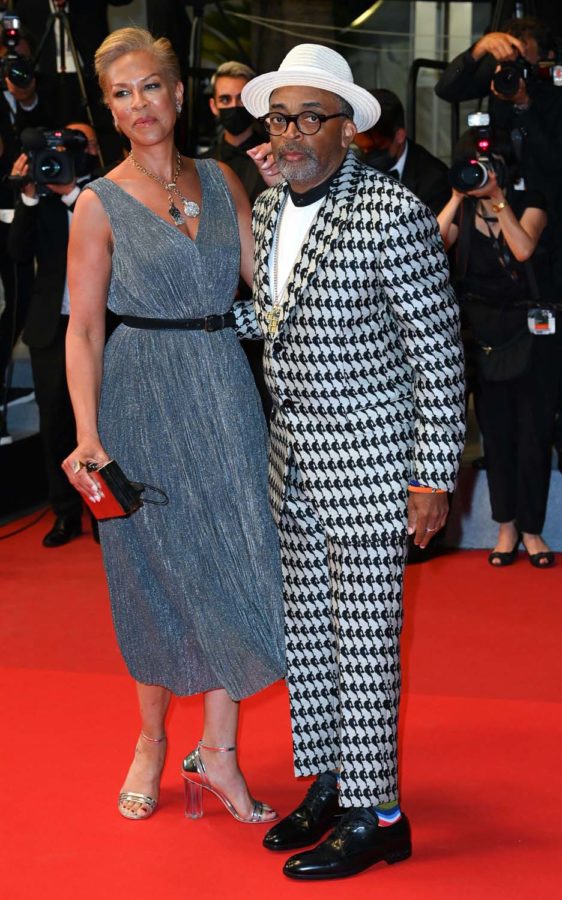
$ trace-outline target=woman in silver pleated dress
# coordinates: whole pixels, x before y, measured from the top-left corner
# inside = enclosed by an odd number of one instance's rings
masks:
[[[63,465],[74,486],[94,502],[99,493],[85,466],[115,458],[130,479],[156,485],[169,496],[169,506],[145,506],[130,517],[100,521],[100,535],[116,631],[125,662],[137,683],[142,725],[134,759],[119,796],[119,812],[129,819],[147,818],[156,807],[165,753],[165,718],[171,692],[182,695],[204,692],[205,721],[202,741],[183,763],[188,815],[200,816],[203,791],[213,791],[237,820],[270,823],[277,813],[251,797],[235,757],[238,701],[284,676],[281,573],[276,534],[267,501],[266,429],[253,379],[232,327],[223,327],[240,275],[251,280],[252,246],[249,205],[237,177],[214,161],[194,161],[180,156],[174,145],[174,126],[184,94],[171,44],[136,27],[111,33],[95,56],[98,76],[117,128],[131,140],[131,156],[90,186],[78,200],[71,231],[68,272],[71,302],[67,350],[69,385],[76,417],[78,446]],[[103,352],[105,306],[124,318]],[[202,328],[209,315],[216,330]]]

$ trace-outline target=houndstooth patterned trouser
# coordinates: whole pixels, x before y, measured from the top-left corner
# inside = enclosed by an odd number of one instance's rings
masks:
[[[280,525],[281,552],[284,572],[288,682],[290,694],[295,774],[301,776],[341,769],[341,804],[346,807],[365,807],[397,799],[397,724],[400,689],[399,641],[402,623],[402,588],[406,538],[401,536],[394,547],[382,549],[368,545],[344,544],[327,536],[303,489],[302,477],[296,467],[292,465]]]

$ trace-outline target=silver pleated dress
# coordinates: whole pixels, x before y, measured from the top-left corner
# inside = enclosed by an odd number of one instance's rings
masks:
[[[129,518],[100,522],[100,535],[117,637],[130,674],[141,683],[165,686],[180,696],[224,687],[234,700],[246,697],[283,676],[285,670],[281,572],[277,536],[267,500],[267,431],[252,376],[233,329],[226,328],[217,332],[137,329],[121,324],[110,338],[105,353],[99,422],[102,444],[131,480],[155,485],[166,492],[169,506],[146,505]],[[88,185],[98,195],[110,220],[114,244],[108,307],[119,315],[168,319],[197,318],[229,311],[239,277],[240,245],[235,207],[221,172],[214,161],[197,161],[203,196],[197,240],[191,241],[172,222],[168,223],[105,177]]]

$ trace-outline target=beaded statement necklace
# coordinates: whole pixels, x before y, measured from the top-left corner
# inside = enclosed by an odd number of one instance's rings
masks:
[[[178,196],[182,204],[185,216],[189,218],[197,218],[200,214],[200,206],[194,201],[190,200],[183,196],[177,186],[177,180],[181,172],[182,162],[180,153],[176,150],[176,166],[173,178],[171,182],[167,182],[162,178],[144,167],[137,161],[131,151],[129,154],[129,159],[138,171],[151,178],[163,187],[167,191],[169,204],[168,212],[175,225],[179,227],[185,223],[185,219],[175,203],[172,193]]]

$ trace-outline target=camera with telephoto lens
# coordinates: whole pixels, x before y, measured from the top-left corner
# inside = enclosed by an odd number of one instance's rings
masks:
[[[490,116],[486,113],[478,113],[469,115],[467,121],[474,139],[475,147],[474,157],[470,159],[459,160],[452,165],[449,171],[449,181],[451,186],[459,192],[464,193],[482,188],[487,184],[491,170],[495,171],[494,161],[490,154],[491,143]]]
[[[0,78],[7,78],[18,87],[27,87],[32,81],[34,77],[34,69],[32,63],[25,57],[14,51],[20,40],[20,17],[3,12],[0,6],[0,18],[2,29],[2,43],[8,50],[7,54],[0,59]]]
[[[535,67],[528,62],[524,57],[519,56],[513,61],[501,63],[498,69],[494,74],[492,78],[492,83],[495,91],[505,97],[510,98],[515,96],[518,92],[521,79],[527,85],[534,75],[534,71]]]
[[[84,133],[76,129],[49,130],[41,127],[23,129],[21,136],[22,151],[27,154],[29,162],[29,171],[28,180],[33,182],[40,188],[48,184],[64,185],[69,184],[74,180],[76,173],[76,162],[85,152],[88,142]]]

